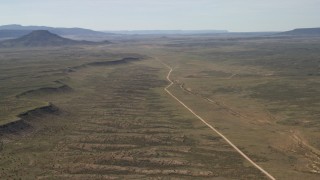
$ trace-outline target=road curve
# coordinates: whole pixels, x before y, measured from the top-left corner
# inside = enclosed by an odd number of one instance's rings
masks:
[[[269,179],[274,180],[275,180],[275,178],[265,170],[257,164],[245,154],[235,145],[226,137],[211,125],[207,122],[201,117],[197,114],[190,108],[186,105],[168,90],[173,84],[173,82],[170,78],[170,76],[173,70],[173,68],[159,60],[158,61],[160,62],[170,70],[166,78],[170,83],[168,86],[163,89],[172,97],[182,105],[207,126],[215,132],[220,136],[234,149],[242,156],[248,161],[255,167],[268,177]]]

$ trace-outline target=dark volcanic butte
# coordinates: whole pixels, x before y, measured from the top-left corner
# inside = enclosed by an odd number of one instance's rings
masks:
[[[31,32],[31,33],[16,39],[8,40],[1,42],[0,43],[0,47],[39,47],[60,46],[81,45],[90,45],[107,44],[111,42],[106,41],[100,42],[80,41],[73,40],[61,37],[48,31],[49,30],[36,30]]]

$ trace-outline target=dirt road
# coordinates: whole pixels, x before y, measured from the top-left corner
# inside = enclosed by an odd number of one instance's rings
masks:
[[[220,136],[234,149],[242,156],[248,161],[255,167],[258,169],[269,178],[272,180],[275,180],[275,178],[265,170],[257,164],[245,154],[235,145],[226,137],[211,125],[205,120],[197,114],[190,108],[186,105],[179,99],[169,91],[169,88],[173,85],[173,81],[170,78],[170,76],[173,70],[173,68],[159,60],[160,62],[170,70],[167,76],[167,80],[171,83],[166,87],[163,89],[172,97],[182,105],[188,110],[196,117],[200,120],[207,126]]]

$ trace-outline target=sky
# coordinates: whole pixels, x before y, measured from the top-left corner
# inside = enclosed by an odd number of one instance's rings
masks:
[[[227,30],[235,32],[274,31],[281,31],[307,27],[320,27],[320,0],[0,0],[0,25],[11,24],[34,25],[41,25],[57,27],[79,27],[97,30]]]

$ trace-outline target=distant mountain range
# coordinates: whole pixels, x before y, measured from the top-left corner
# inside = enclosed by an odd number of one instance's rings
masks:
[[[74,39],[79,39],[86,38],[88,39],[96,37],[96,39],[108,37],[115,35],[170,35],[168,34],[179,35],[202,34],[215,34],[228,33],[228,30],[145,30],[123,31],[104,31],[104,32],[81,28],[59,28],[43,26],[24,26],[16,24],[6,25],[0,26],[0,39],[11,39],[20,37],[28,34],[36,30],[46,30],[58,35],[61,36]]]
[[[107,44],[111,42],[107,41],[99,42],[81,41],[78,41],[65,38],[59,36],[50,32],[47,30],[35,30],[28,34],[16,39],[12,39],[3,41],[0,42],[0,47],[10,48],[17,47],[42,47],[61,46],[80,45],[88,45]]]
[[[251,33],[242,33],[230,32],[226,30],[135,30],[129,31],[131,30],[125,31],[127,30],[121,31],[96,31],[88,29],[80,28],[59,28],[43,26],[24,26],[16,24],[6,25],[0,26],[0,39],[11,39],[21,37],[30,33],[36,30],[46,30],[58,35],[66,38],[77,39],[84,39],[95,40],[97,41],[101,39],[108,39],[111,37],[116,37],[124,35],[236,35],[238,36],[244,34],[253,34]],[[289,31],[277,33],[268,32],[264,33],[256,32],[255,35],[262,35],[260,34],[268,35],[272,34],[278,36],[278,35],[283,36],[320,36],[320,28],[299,28],[301,29],[296,29]]]
[[[159,35],[174,34],[181,35],[186,34],[184,35],[193,34],[211,34],[224,33],[228,33],[228,31],[226,30],[137,30],[127,31],[123,30],[125,31],[105,31],[103,32],[110,33],[120,34],[133,35]]]
[[[289,31],[279,33],[276,35],[280,35],[295,36],[320,36],[320,28],[299,28],[301,29],[296,29]]]
[[[14,24],[12,25],[6,25],[0,26],[0,38],[16,38],[31,33],[32,31],[39,30],[46,30],[51,32],[52,33],[62,36],[101,36],[110,35],[110,33],[105,33],[103,32],[80,28],[58,28],[43,26],[23,26]]]

